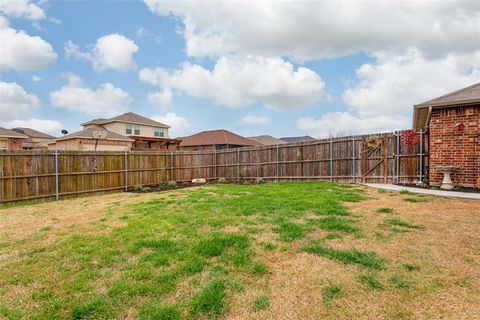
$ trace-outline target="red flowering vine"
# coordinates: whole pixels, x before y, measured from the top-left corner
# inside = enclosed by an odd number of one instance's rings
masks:
[[[416,130],[412,129],[408,130],[406,130],[401,133],[401,141],[408,146],[414,147],[418,145],[420,143],[420,139],[421,139],[420,135]]]

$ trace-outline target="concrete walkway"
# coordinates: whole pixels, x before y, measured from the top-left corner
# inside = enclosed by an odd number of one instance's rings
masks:
[[[407,190],[412,193],[425,194],[439,196],[449,197],[462,198],[467,199],[480,200],[480,193],[471,193],[452,191],[437,190],[431,189],[427,189],[407,187],[399,185],[389,184],[372,184],[368,183],[364,185],[374,188],[392,190],[396,191]]]

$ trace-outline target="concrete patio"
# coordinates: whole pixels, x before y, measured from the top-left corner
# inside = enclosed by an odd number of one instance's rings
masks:
[[[374,184],[368,183],[364,185],[366,185],[373,188],[391,190],[396,191],[407,190],[412,193],[433,195],[438,196],[449,197],[462,198],[467,199],[480,200],[480,193],[472,193],[452,191],[437,190],[431,189],[427,189],[417,188],[391,184]]]

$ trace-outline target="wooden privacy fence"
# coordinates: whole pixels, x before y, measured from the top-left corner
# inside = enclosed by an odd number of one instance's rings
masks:
[[[5,151],[0,153],[0,202],[6,202],[46,198],[54,198],[58,199],[62,196],[118,190],[126,190],[136,185],[151,185],[171,181],[184,182],[194,178],[238,180],[261,178],[265,180],[283,181],[287,180],[351,182],[392,183],[411,183],[418,180],[423,181],[428,175],[428,137],[421,131],[421,143],[415,147],[410,147],[403,144],[400,137],[401,131],[381,134],[341,137],[321,140],[305,143],[210,151],[138,152],[44,151]],[[371,137],[379,137],[380,144],[374,149],[367,149],[367,140]]]

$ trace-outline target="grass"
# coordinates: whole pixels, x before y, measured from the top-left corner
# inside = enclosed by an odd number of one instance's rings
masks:
[[[418,225],[414,225],[399,219],[387,219],[386,222],[391,225],[396,226],[398,226],[411,229],[417,229],[421,227]]]
[[[407,197],[403,199],[404,201],[414,203],[418,203],[426,202],[430,201],[426,198],[418,197]]]
[[[252,305],[252,309],[256,312],[263,310],[268,308],[270,304],[270,297],[266,295],[262,295],[255,298]]]
[[[302,248],[306,252],[313,253],[320,256],[333,260],[339,261],[345,264],[354,264],[369,268],[376,269],[382,269],[385,264],[384,260],[377,254],[375,252],[367,251],[360,251],[354,248],[344,250],[340,249],[336,249],[332,247],[326,247],[320,244],[316,243],[312,243]]]
[[[323,291],[323,299],[326,304],[330,303],[336,298],[340,296],[343,292],[343,287],[340,285],[334,284],[330,284],[330,285],[324,288]]]
[[[376,211],[376,212],[381,213],[393,213],[394,209],[393,211],[393,208],[385,207],[380,207],[382,208],[378,208]]]
[[[367,273],[361,274],[359,277],[360,282],[362,283],[371,290],[384,290],[384,286],[378,279],[378,274],[375,272],[369,272]]]
[[[209,319],[228,318],[249,319],[261,317],[274,318],[346,318],[356,315],[367,318],[399,318],[413,308],[419,317],[466,317],[467,310],[475,310],[477,278],[472,267],[477,261],[478,223],[475,203],[429,197],[429,206],[417,206],[415,212],[386,193],[363,187],[328,183],[295,183],[291,182],[242,185],[219,184],[159,193],[120,193],[24,206],[12,206],[0,209],[0,319]],[[387,237],[380,242],[377,236],[379,225],[382,231],[417,229],[414,242],[408,237]],[[395,212],[395,219],[375,214],[379,207],[383,213]],[[442,306],[457,305],[455,316]]]

